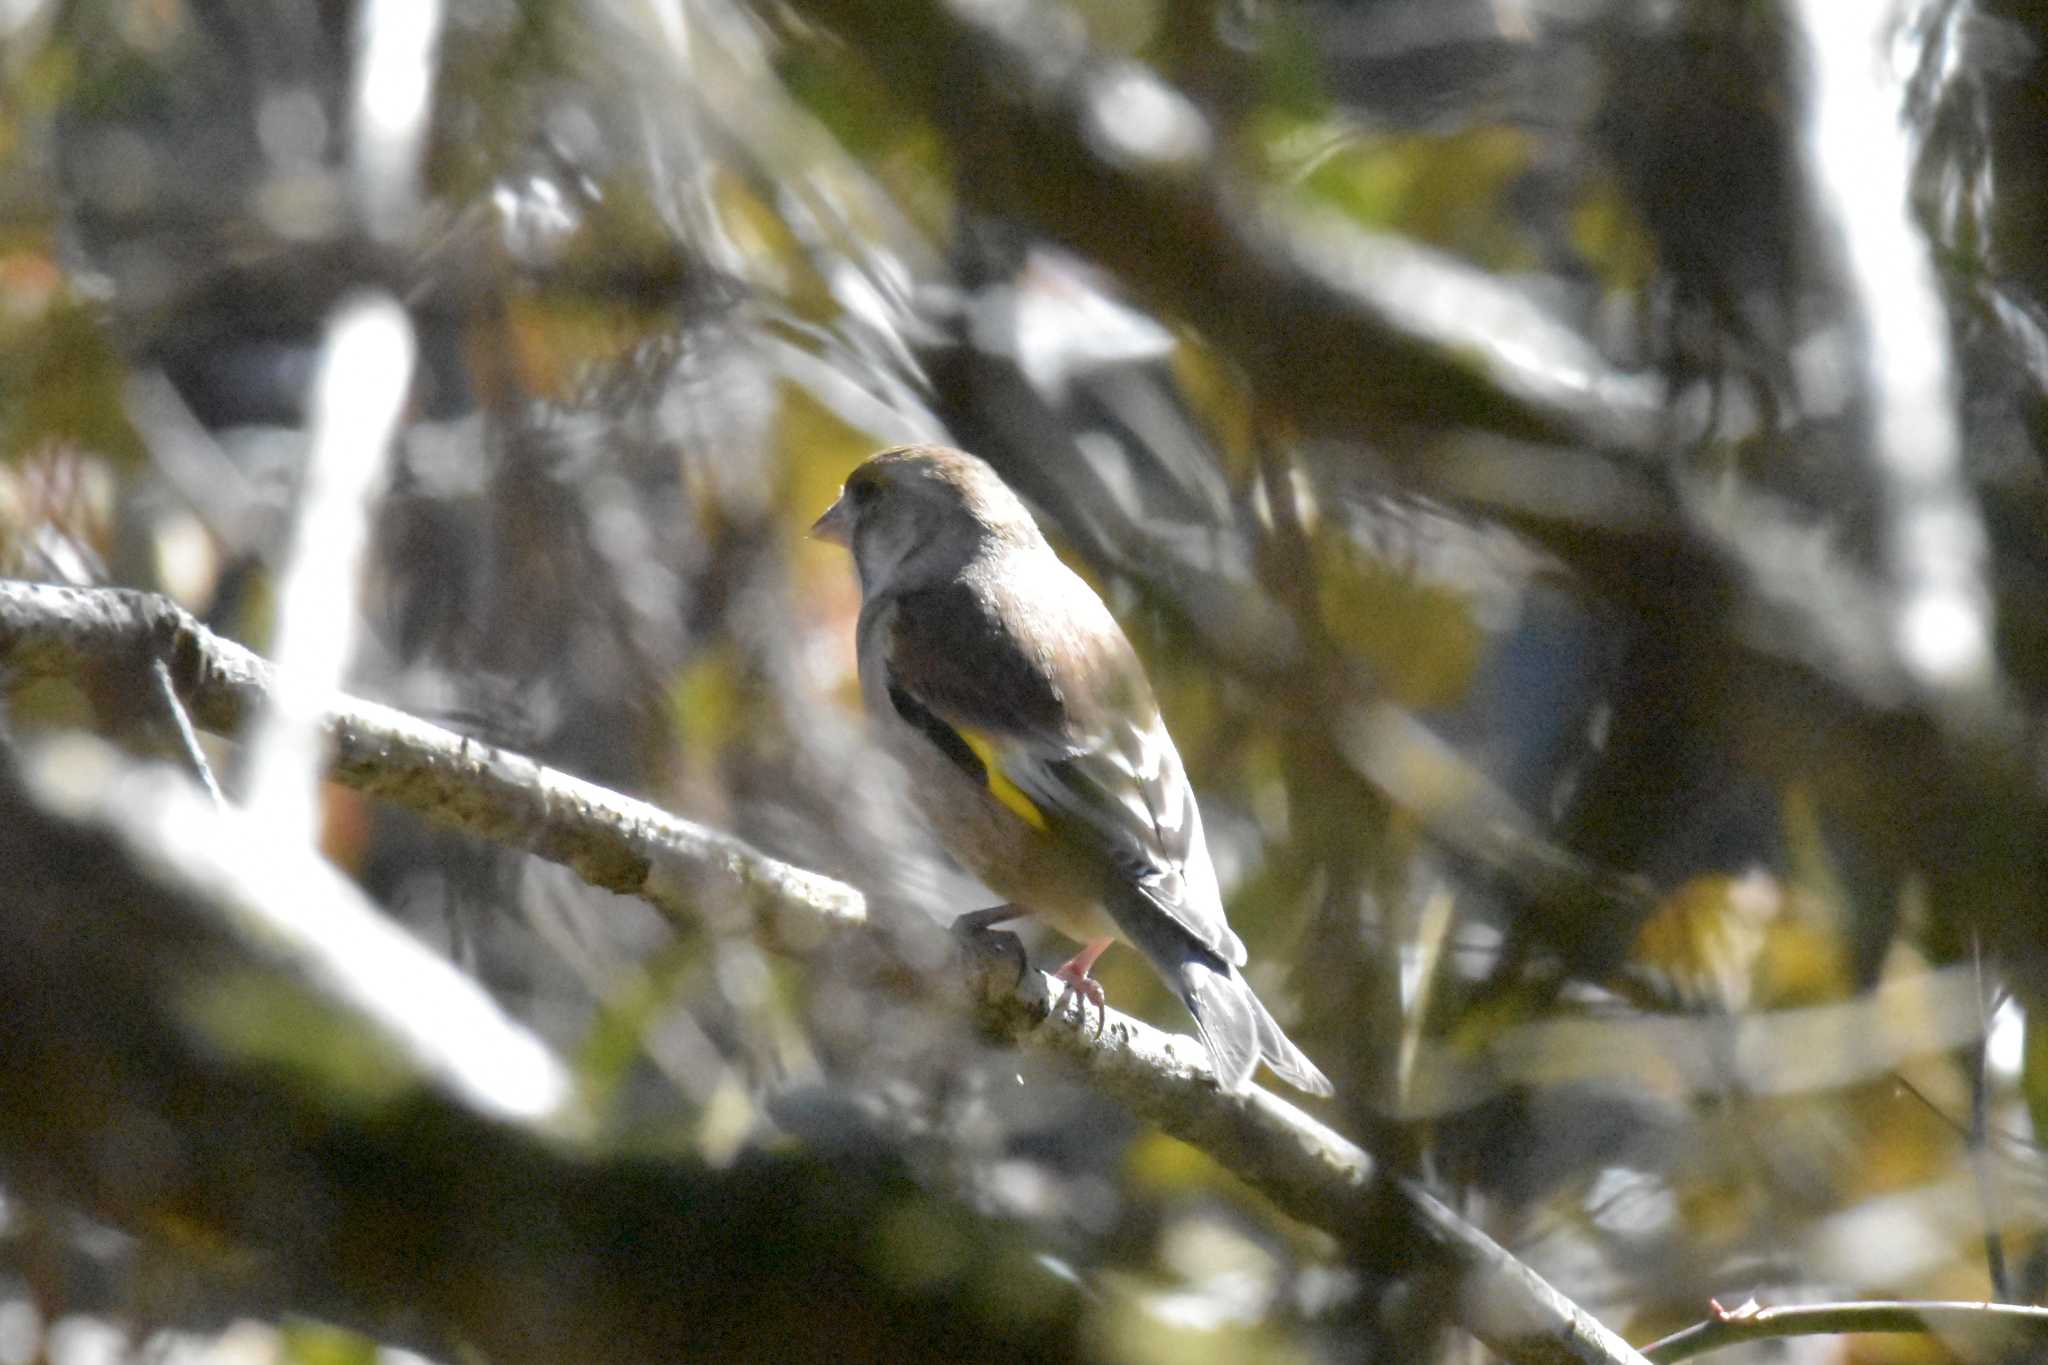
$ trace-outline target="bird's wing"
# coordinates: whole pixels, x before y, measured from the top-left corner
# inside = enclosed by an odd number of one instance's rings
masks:
[[[1090,589],[1061,569],[1068,581],[1034,582],[1033,632],[1006,628],[1004,614],[1028,609],[983,584],[958,582],[898,598],[887,644],[890,701],[900,715],[1020,815],[1042,828],[1061,826],[1097,845],[1134,889],[1203,947],[1238,965],[1245,951],[1225,920],[1195,801],[1140,665],[1123,634]],[[1014,642],[1051,634],[1060,647],[1028,654]]]

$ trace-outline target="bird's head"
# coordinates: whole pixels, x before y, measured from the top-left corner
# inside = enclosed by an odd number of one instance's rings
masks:
[[[811,535],[847,547],[854,556],[864,593],[943,580],[990,547],[1026,548],[1044,544],[1026,507],[985,462],[965,452],[937,446],[915,445],[887,449],[867,459],[848,476],[837,500],[812,524]]]

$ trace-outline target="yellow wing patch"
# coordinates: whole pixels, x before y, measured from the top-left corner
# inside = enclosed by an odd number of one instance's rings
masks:
[[[1034,828],[1043,831],[1049,829],[1046,817],[1025,792],[1007,777],[1002,770],[998,748],[985,737],[971,730],[955,727],[962,739],[981,761],[985,769],[988,788],[998,801]]]

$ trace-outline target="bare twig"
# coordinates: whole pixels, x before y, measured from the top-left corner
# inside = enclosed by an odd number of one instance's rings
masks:
[[[1200,1045],[1111,1010],[1098,1030],[1067,1016],[1049,1019],[1056,983],[996,950],[1004,935],[970,939],[969,986],[977,1021],[994,1038],[1070,1058],[1098,1088],[1208,1154],[1294,1215],[1343,1235],[1384,1216],[1401,1217],[1461,1274],[1460,1324],[1509,1361],[1639,1362],[1631,1349],[1482,1233],[1413,1183],[1388,1179],[1367,1153],[1285,1101],[1261,1091],[1231,1097],[1216,1090]],[[336,777],[458,828],[562,862],[598,885],[644,897],[677,918],[732,916],[785,952],[858,927],[865,903],[854,889],[765,857],[744,843],[385,707],[337,696],[328,710]],[[163,598],[122,590],[75,590],[0,581],[0,658],[20,669],[46,672],[101,658],[162,657],[200,724],[231,731],[261,702],[269,668],[248,650],[220,639]]]
[[[2024,1343],[2048,1347],[2048,1308],[1977,1302],[1906,1301],[1793,1305],[1721,1313],[1644,1347],[1643,1355],[1656,1365],[1666,1365],[1742,1342],[1800,1336],[1854,1333],[1909,1333],[1961,1338],[1988,1350],[1995,1341],[2009,1347]]]
[[[2004,1250],[2004,1238],[1994,1211],[2001,1207],[1996,1170],[1990,1154],[1990,1107],[1992,1090],[1990,1048],[1994,1008],[1993,991],[1985,979],[1982,935],[1971,933],[1971,966],[1975,979],[1975,995],[1979,1009],[1980,1040],[1969,1051],[1970,1113],[1967,1137],[1971,1171],[1983,1217],[1986,1265],[1993,1292],[2003,1299],[2012,1297],[2012,1285]]]
[[[207,792],[217,805],[225,805],[225,797],[217,781],[184,705],[171,678],[168,665],[161,657],[152,661],[151,673],[188,761]]]

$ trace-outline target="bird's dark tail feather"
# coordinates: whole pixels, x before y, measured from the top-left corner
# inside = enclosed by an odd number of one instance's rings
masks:
[[[1237,970],[1218,958],[1206,962],[1192,957],[1180,965],[1181,994],[1210,1053],[1220,1088],[1229,1093],[1241,1093],[1248,1088],[1262,1058],[1282,1080],[1311,1095],[1326,1096],[1334,1092],[1331,1083],[1285,1034]]]

